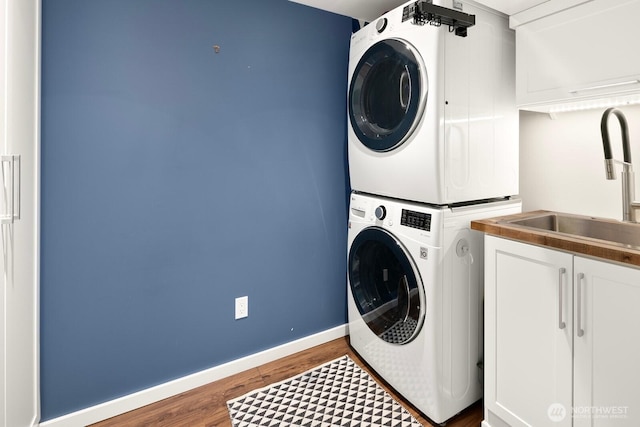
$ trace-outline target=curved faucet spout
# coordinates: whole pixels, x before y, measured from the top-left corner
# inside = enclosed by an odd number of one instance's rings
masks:
[[[623,170],[621,175],[622,185],[623,221],[636,222],[636,211],[640,206],[639,202],[634,201],[635,194],[634,185],[634,176],[631,159],[631,155],[628,126],[625,116],[621,111],[614,108],[609,108],[604,113],[601,120],[601,129],[605,159],[606,177],[610,180],[616,179],[615,166],[616,162],[623,164]],[[615,115],[620,123],[623,148],[624,161],[620,162],[613,159],[608,129],[608,120],[611,114]]]
[[[609,108],[604,113],[601,120],[601,131],[603,142],[605,160],[613,160],[608,129],[608,120],[611,114],[613,114],[617,117],[620,124],[622,137],[624,162],[630,164],[631,164],[631,156],[628,126],[625,116],[620,110],[613,108]],[[611,180],[616,178],[607,178]]]

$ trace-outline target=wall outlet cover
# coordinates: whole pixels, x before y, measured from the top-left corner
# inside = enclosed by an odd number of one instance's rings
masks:
[[[244,297],[239,297],[235,299],[235,320],[248,317],[248,296],[242,296]]]

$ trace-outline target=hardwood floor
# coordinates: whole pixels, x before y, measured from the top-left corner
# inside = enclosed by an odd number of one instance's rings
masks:
[[[349,346],[347,336],[238,374],[141,408],[92,425],[92,427],[135,426],[160,426],[164,427],[181,426],[212,427],[227,427],[231,425],[226,405],[227,401],[251,391],[288,378],[347,354],[378,381],[386,391],[405,406],[425,427],[434,426],[430,422],[383,382]],[[478,427],[482,419],[482,403],[478,402],[449,421],[446,427]]]

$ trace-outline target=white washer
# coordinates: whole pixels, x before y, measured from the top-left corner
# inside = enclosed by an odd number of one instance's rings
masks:
[[[388,383],[436,424],[444,422],[482,397],[482,372],[478,365],[482,358],[483,234],[470,229],[471,220],[521,212],[519,199],[458,208],[436,208],[424,205],[363,194],[351,193],[348,238],[348,310],[350,345]]]
[[[462,12],[475,16],[475,25],[468,28],[468,37],[456,36],[447,26],[415,25],[412,19],[403,20],[403,15],[414,5],[413,1],[394,9],[352,35],[350,52],[348,104],[348,150],[351,186],[353,190],[402,199],[440,205],[514,195],[518,194],[518,114],[515,105],[515,51],[514,32],[508,28],[508,17],[467,0],[462,0]],[[453,0],[433,0],[434,5],[453,8]]]

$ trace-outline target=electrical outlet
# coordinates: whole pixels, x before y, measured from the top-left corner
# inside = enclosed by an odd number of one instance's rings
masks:
[[[242,296],[244,297],[239,297],[235,299],[235,320],[248,317],[248,296]]]

